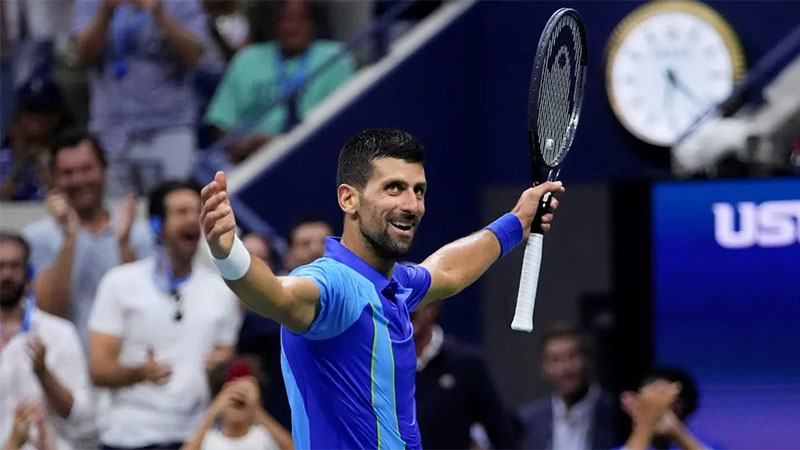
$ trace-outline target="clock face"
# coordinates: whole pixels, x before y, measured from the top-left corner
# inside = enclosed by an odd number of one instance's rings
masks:
[[[735,39],[726,39],[720,24],[714,24],[706,18],[687,10],[680,10],[680,6],[689,2],[660,2],[648,5],[651,11],[633,23],[621,24],[624,29],[616,33],[610,42],[606,71],[606,82],[610,102],[615,113],[625,127],[638,138],[655,145],[670,146],[708,109],[726,98],[731,93],[734,83],[741,71],[740,57],[741,52]],[[692,7],[708,8],[703,5],[688,3]],[[661,11],[652,12],[654,6],[663,7]],[[669,9],[678,6],[676,10]]]

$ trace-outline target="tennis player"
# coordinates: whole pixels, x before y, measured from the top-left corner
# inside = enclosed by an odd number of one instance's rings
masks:
[[[253,310],[282,323],[282,368],[292,411],[292,433],[296,448],[421,448],[414,401],[416,356],[409,313],[421,304],[452,296],[473,283],[494,262],[526,238],[543,193],[565,191],[560,182],[546,183],[524,191],[514,209],[482,230],[444,246],[418,265],[401,266],[395,261],[409,253],[425,209],[426,184],[423,146],[409,134],[395,129],[368,129],[351,138],[341,151],[338,162],[337,191],[339,205],[344,213],[343,237],[327,237],[325,256],[309,264],[298,268],[285,277],[276,277],[263,261],[251,257],[235,234],[235,220],[226,191],[226,176],[220,171],[202,191],[201,224],[219,272],[234,292]],[[542,217],[542,229],[550,229],[552,213]]]

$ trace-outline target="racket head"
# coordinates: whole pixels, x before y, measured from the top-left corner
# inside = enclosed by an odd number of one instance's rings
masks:
[[[584,96],[588,62],[588,47],[585,26],[581,16],[576,10],[569,8],[560,8],[549,18],[539,40],[532,70],[529,94],[529,119],[528,123],[529,145],[532,158],[534,183],[541,181],[542,169],[554,169],[560,166],[570,147],[576,130]]]

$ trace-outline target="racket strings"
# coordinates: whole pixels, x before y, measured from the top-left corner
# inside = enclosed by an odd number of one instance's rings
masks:
[[[576,124],[580,91],[577,87],[581,73],[579,67],[583,51],[578,23],[571,16],[564,16],[556,25],[548,41],[547,52],[540,82],[539,95],[539,112],[537,129],[540,139],[539,146],[543,161],[549,167],[555,166],[569,147]],[[558,45],[561,33],[570,33],[572,52],[562,43]]]

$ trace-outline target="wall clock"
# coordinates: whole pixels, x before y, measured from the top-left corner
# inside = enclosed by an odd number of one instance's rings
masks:
[[[626,129],[639,139],[657,146],[672,146],[703,112],[729,95],[735,83],[744,73],[744,57],[738,38],[729,24],[711,8],[699,2],[680,0],[665,0],[648,3],[634,10],[618,24],[607,43],[605,80],[608,98],[615,115]]]

